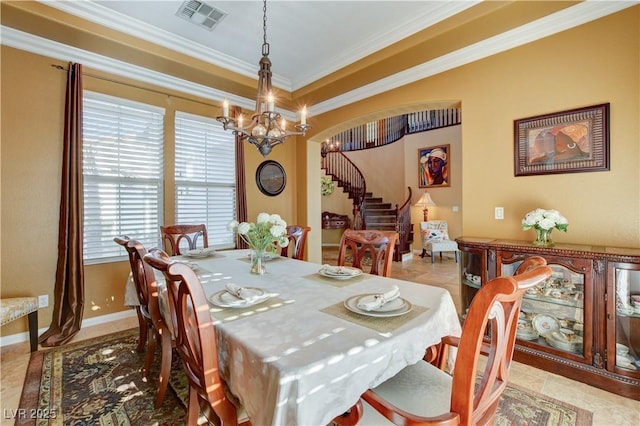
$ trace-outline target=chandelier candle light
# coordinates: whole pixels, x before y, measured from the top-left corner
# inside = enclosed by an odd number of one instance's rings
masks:
[[[288,246],[289,242],[286,231],[287,223],[277,214],[260,213],[255,223],[244,222],[240,223],[234,220],[228,223],[227,229],[237,234],[249,245],[252,250],[251,257],[251,273],[263,275],[266,271],[263,262],[263,258],[266,252],[272,251],[277,247],[283,248]]]
[[[300,124],[294,126],[297,131],[290,131],[286,130],[287,123],[280,113],[275,111],[275,100],[273,95],[271,77],[271,62],[269,58],[269,46],[267,42],[266,7],[266,0],[264,0],[263,13],[263,32],[262,57],[259,63],[257,96],[255,109],[251,121],[247,126],[243,126],[243,118],[241,113],[237,118],[229,117],[229,104],[227,99],[223,100],[223,116],[215,118],[223,124],[224,130],[232,130],[234,135],[238,135],[257,147],[262,156],[267,156],[274,146],[284,143],[287,137],[295,135],[304,135],[311,126],[306,123],[307,115],[306,107],[302,108]]]
[[[553,229],[555,228],[561,231],[566,232],[569,223],[567,219],[556,210],[535,209],[535,210],[528,212],[522,220],[522,229],[527,230],[534,228],[536,232],[536,238],[533,242],[533,245],[550,247],[554,245],[554,244],[550,236]]]

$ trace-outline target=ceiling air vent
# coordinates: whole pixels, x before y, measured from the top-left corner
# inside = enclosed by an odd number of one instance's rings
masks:
[[[197,0],[186,0],[180,7],[176,13],[176,16],[180,17],[193,23],[210,31],[228,14],[204,2]]]

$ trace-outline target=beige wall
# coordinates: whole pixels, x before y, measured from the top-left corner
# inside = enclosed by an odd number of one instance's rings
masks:
[[[520,220],[526,211],[538,207],[559,209],[570,221],[568,233],[553,233],[557,241],[584,244],[601,244],[635,247],[640,246],[640,5],[564,32],[312,118],[313,131],[309,136],[275,148],[269,158],[281,162],[287,172],[288,185],[279,197],[266,197],[257,190],[254,173],[262,158],[252,146],[246,146],[247,199],[250,219],[261,211],[279,212],[288,222],[308,223],[313,228],[308,243],[309,260],[320,261],[322,238],[320,216],[322,202],[320,194],[319,142],[351,123],[392,115],[434,104],[462,105],[461,148],[453,152],[462,175],[453,179],[451,191],[460,190],[461,235],[529,239],[534,235],[520,230]],[[53,294],[57,244],[57,220],[65,73],[51,68],[50,63],[67,64],[2,46],[1,186],[1,296]],[[524,177],[513,177],[513,119],[602,103],[611,103],[611,171]],[[123,288],[128,268],[126,262],[86,267],[86,318],[123,310]],[[183,100],[87,77],[86,88],[146,101],[167,108],[167,118],[180,106],[188,112],[216,116],[218,108],[200,104],[201,99]],[[432,214],[440,218],[457,199],[443,188],[433,195],[439,205]],[[167,139],[167,220],[173,213],[170,151],[174,143]],[[26,321],[2,326],[2,336],[26,330]],[[40,310],[40,328],[50,324],[51,308]],[[497,221],[492,218],[495,206],[505,207],[505,220]]]
[[[404,141],[402,139],[391,144],[373,149],[360,150],[345,153],[346,156],[359,168],[366,180],[367,192],[371,192],[374,197],[381,197],[384,201],[393,204],[402,204],[408,196],[404,173],[405,168],[404,157]]]
[[[405,178],[406,186],[411,186],[413,191],[412,204],[416,203],[424,191],[429,192],[436,205],[428,208],[429,220],[444,220],[448,222],[449,236],[453,239],[462,235],[462,217],[460,209],[462,202],[462,155],[461,126],[452,126],[446,128],[405,136]],[[450,174],[450,186],[446,187],[418,188],[418,149],[435,146],[450,144],[449,158],[448,158]],[[423,220],[423,208],[413,206],[412,211],[412,222],[414,226],[414,237],[413,250],[421,250],[421,243],[419,229],[419,225]],[[458,208],[457,212],[452,211],[454,207]]]
[[[407,105],[459,99],[462,109],[461,150],[457,152],[461,162],[461,235],[529,240],[534,238],[533,231],[522,232],[520,222],[525,213],[537,207],[557,209],[569,219],[568,233],[554,232],[553,237],[558,242],[629,247],[640,247],[640,5],[587,24],[408,85],[316,117],[314,124],[320,129],[339,129],[342,123],[375,114],[395,115]],[[520,177],[513,177],[513,120],[607,102],[611,104],[611,171]],[[505,220],[494,220],[494,209],[497,205],[505,208]],[[315,138],[319,142],[329,135],[320,134]]]
[[[53,291],[56,271],[60,177],[66,72],[52,68],[51,64],[66,66],[64,62],[3,46],[1,55],[2,75],[1,157],[2,209],[1,257],[3,266],[0,281],[2,297],[49,294],[50,306],[39,311],[39,327],[47,327],[51,320]],[[147,103],[165,108],[165,223],[173,223],[174,217],[173,146],[173,119],[176,110],[213,117],[220,113],[218,106],[211,106],[201,99],[183,99],[181,94],[164,94],[154,91],[111,82],[91,76],[103,76],[98,72],[85,68],[85,89]],[[264,159],[253,146],[245,144],[248,216],[253,221],[260,211],[277,212],[287,221],[295,223],[298,219],[295,195],[299,183],[296,177],[296,156],[299,150],[295,139],[276,148],[269,158],[282,164],[287,174],[287,185],[283,193],[275,197],[266,196],[259,191],[255,179],[255,169]],[[128,261],[85,266],[85,319],[97,316],[123,311],[124,287],[129,270]],[[2,336],[26,330],[26,321],[19,320],[2,327]]]

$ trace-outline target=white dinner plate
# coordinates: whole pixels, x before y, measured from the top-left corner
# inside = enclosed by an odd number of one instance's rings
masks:
[[[412,304],[404,298],[398,298],[388,303],[390,307],[383,306],[375,310],[368,311],[358,308],[358,304],[366,301],[376,295],[374,294],[366,294],[364,295],[358,295],[350,297],[344,301],[344,306],[349,310],[355,313],[375,317],[390,317],[404,315],[412,310]],[[394,307],[396,309],[389,309]]]
[[[211,256],[215,254],[215,249],[213,248],[196,248],[198,249],[189,250],[183,253],[183,256],[187,257],[196,258],[205,258]]]
[[[209,296],[209,301],[214,305],[220,307],[244,308],[256,305],[263,302],[272,296],[260,288],[250,287],[245,287],[244,291],[250,295],[250,298],[256,298],[250,301],[241,299],[225,290],[222,290]]]
[[[561,333],[556,331],[555,332],[549,333],[544,336],[545,339],[548,344],[553,347],[562,350],[575,353],[581,353],[583,346],[583,340],[581,336],[572,335],[571,340],[566,340],[566,336]]]
[[[333,272],[324,268],[322,268],[317,272],[321,275],[330,278],[338,280],[345,280],[353,278],[361,275],[363,271],[357,268],[349,267],[344,266],[339,268],[345,272]]]
[[[558,322],[553,316],[547,315],[541,314],[543,315],[536,315],[532,320],[532,325],[535,330],[541,335],[543,335],[557,331],[561,328]]]

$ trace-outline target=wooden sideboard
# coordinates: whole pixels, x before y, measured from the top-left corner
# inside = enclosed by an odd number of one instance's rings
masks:
[[[523,300],[517,335],[515,360],[627,397],[640,400],[640,304],[633,305],[632,296],[640,295],[640,249],[567,244],[557,244],[552,247],[533,246],[530,241],[503,240],[484,238],[461,237],[456,239],[461,255],[460,269],[462,307],[467,309],[479,287],[498,275],[511,275],[522,261],[532,255],[542,255],[553,270],[553,276],[543,284],[527,291]]]
[[[348,229],[350,226],[350,218],[346,215],[341,215],[325,211],[322,214],[322,229]]]

